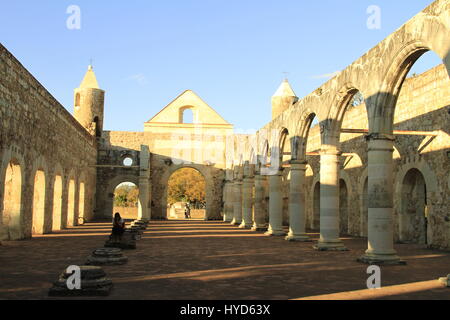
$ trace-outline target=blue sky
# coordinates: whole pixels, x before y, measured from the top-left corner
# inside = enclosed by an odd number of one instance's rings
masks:
[[[327,80],[326,75],[343,69],[431,3],[431,0],[330,0],[314,1],[292,0],[169,0],[165,1],[143,0],[114,1],[96,0],[44,0],[34,1],[15,0],[2,3],[0,13],[0,41],[69,111],[73,112],[73,89],[80,84],[91,58],[100,86],[106,91],[105,114],[105,130],[142,131],[144,123],[187,88],[193,90],[238,129],[247,130],[258,129],[271,120],[270,98],[284,78],[283,72],[289,72],[288,78],[299,98],[307,95]],[[81,30],[70,30],[65,26],[69,15],[65,12],[70,5],[78,5],[81,10]],[[367,29],[367,9],[372,4],[381,8],[381,30]],[[414,71],[419,73],[439,63],[438,57],[431,53],[419,61]]]

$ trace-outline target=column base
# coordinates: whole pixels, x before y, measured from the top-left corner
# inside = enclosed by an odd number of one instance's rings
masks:
[[[316,245],[313,246],[314,249],[318,251],[349,251],[349,249],[345,247],[342,241],[324,242],[319,241]]]
[[[239,225],[237,226],[241,225],[242,222],[241,222],[234,220],[229,224],[234,225]]]
[[[312,242],[312,240],[308,237],[310,236],[304,235],[298,235],[288,234],[288,236],[286,236],[285,240],[295,242]]]
[[[358,262],[366,264],[375,265],[406,265],[407,263],[398,256],[394,254],[378,255],[380,254],[367,254],[367,253],[356,260],[358,261]]]
[[[450,287],[450,274],[446,277],[439,278],[439,282],[445,286],[448,287]]]
[[[270,230],[265,233],[266,236],[284,236],[287,234],[283,231],[278,231]]]
[[[245,222],[242,222],[239,226],[239,228],[244,229],[251,229],[252,225],[250,224],[245,224]]]
[[[265,226],[254,226],[250,229],[253,231],[258,232],[265,232],[269,229]]]

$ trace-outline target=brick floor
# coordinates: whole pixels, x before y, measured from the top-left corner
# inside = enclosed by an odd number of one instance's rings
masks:
[[[128,265],[103,267],[116,286],[109,299],[157,299],[172,300],[184,299],[197,300],[274,299],[279,300],[311,297],[337,299],[450,299],[450,288],[444,288],[433,281],[450,273],[450,253],[426,249],[416,245],[396,245],[397,252],[408,262],[406,266],[382,266],[382,285],[384,289],[376,295],[360,294],[366,288],[367,266],[356,262],[356,258],[363,253],[367,245],[365,239],[343,238],[349,252],[317,252],[312,249],[312,243],[292,243],[277,237],[269,237],[220,222],[188,221],[154,221],[145,233],[136,250],[124,252],[130,259]],[[0,299],[48,299],[47,290],[63,269],[72,264],[79,265],[84,263],[87,256],[95,249],[102,246],[110,231],[109,223],[92,223],[25,241],[5,242],[0,247]],[[318,234],[310,234],[317,241]]]

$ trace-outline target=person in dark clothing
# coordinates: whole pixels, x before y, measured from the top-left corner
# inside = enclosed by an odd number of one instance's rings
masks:
[[[185,218],[187,219],[191,219],[191,210],[188,204],[187,203],[185,210]]]
[[[121,218],[120,213],[115,213],[115,215],[113,221],[112,237],[114,242],[120,242],[125,231],[125,221]]]

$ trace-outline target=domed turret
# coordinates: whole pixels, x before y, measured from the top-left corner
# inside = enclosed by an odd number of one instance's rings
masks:
[[[294,104],[299,100],[290,85],[287,79],[285,79],[276,92],[272,98],[272,119],[276,118],[282,113]]]
[[[75,99],[74,116],[78,121],[81,124],[93,135],[100,137],[103,130],[104,108],[104,101],[105,91],[100,89],[92,66],[90,65],[86,74],[79,88],[75,89]]]

